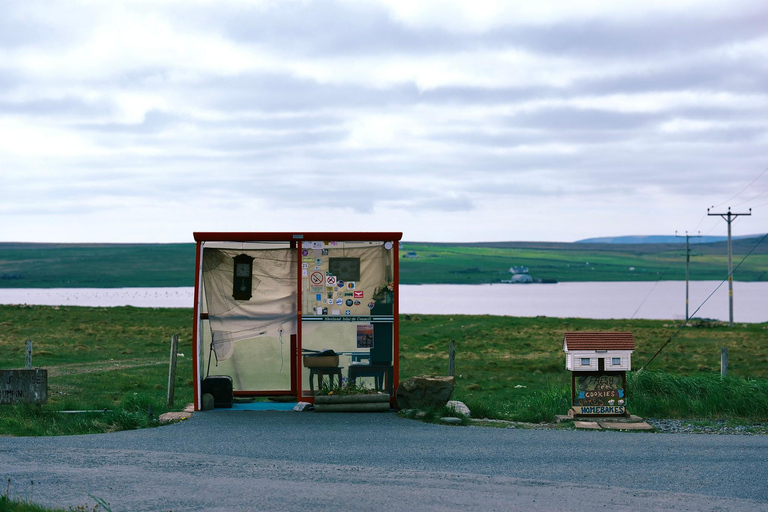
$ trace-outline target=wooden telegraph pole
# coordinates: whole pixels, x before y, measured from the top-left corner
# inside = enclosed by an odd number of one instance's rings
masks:
[[[689,272],[690,254],[690,250],[689,239],[692,237],[700,237],[700,235],[688,235],[687,230],[685,235],[686,241],[686,270],[685,279],[686,283],[685,306],[685,318],[686,324],[689,320]],[[682,236],[675,234],[676,237],[682,238]]]
[[[728,258],[728,270],[729,292],[729,326],[734,327],[733,314],[733,284],[732,245],[732,232],[731,225],[737,216],[747,216],[751,215],[751,207],[748,213],[732,213],[729,206],[727,213],[710,213],[709,207],[706,213],[710,216],[720,216],[727,222],[728,228],[728,238],[727,242]]]

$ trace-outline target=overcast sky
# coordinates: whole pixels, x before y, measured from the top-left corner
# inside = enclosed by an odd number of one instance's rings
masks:
[[[589,237],[685,233],[725,234],[726,223],[706,210],[753,212],[734,223],[734,234],[768,233],[768,3],[763,0],[584,0],[500,2],[395,1],[55,1],[3,0],[0,6],[0,241],[75,242],[190,242],[194,231],[403,231],[406,241],[573,241]]]

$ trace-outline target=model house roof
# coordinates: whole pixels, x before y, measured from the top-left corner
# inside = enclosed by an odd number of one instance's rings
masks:
[[[565,334],[563,348],[565,350],[635,350],[635,345],[632,333],[624,332],[571,332]]]

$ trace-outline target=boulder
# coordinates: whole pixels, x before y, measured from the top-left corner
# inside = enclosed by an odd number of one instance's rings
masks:
[[[450,398],[454,389],[455,382],[453,377],[417,376],[403,381],[399,383],[396,394],[397,405],[401,409],[435,409],[440,408],[446,405]]]
[[[214,395],[207,393],[202,395],[202,399],[201,410],[205,411],[214,409],[215,405]]]
[[[457,413],[458,413],[466,417],[470,417],[471,413],[470,409],[464,403],[460,401],[450,400],[446,405]]]

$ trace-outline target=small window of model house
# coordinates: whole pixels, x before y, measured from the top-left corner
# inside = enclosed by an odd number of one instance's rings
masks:
[[[584,366],[588,366],[592,363],[591,362],[590,358],[581,358],[581,365]]]
[[[616,357],[612,358],[612,365],[615,366],[620,366],[621,364],[621,358],[619,357]]]

